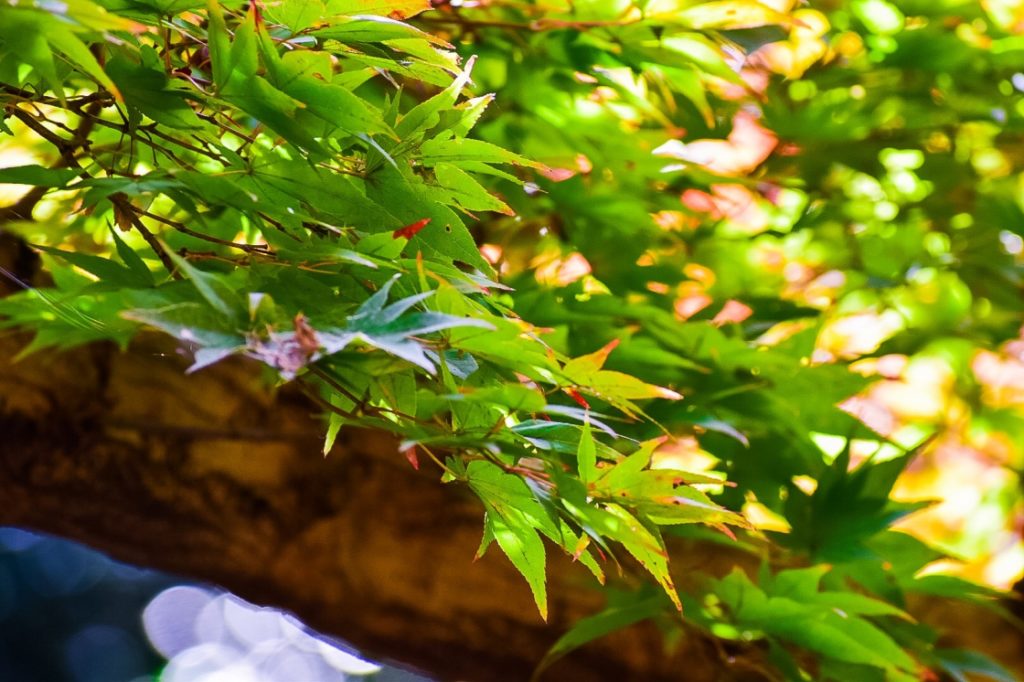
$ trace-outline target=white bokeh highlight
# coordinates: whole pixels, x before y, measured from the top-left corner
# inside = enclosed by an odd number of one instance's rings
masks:
[[[257,607],[232,595],[192,586],[175,586],[161,592],[147,606],[142,616],[145,631],[154,648],[169,660],[160,678],[162,682],[342,682],[348,676],[363,676],[378,673],[381,668],[311,634],[291,616],[273,609]]]

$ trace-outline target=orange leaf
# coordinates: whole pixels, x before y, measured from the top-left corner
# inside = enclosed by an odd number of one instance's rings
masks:
[[[590,409],[590,405],[585,399],[578,391],[573,388],[566,388],[565,391],[568,395],[574,399],[579,405],[585,409]]]
[[[425,218],[398,229],[393,232],[393,238],[397,239],[401,237],[408,239],[410,239],[427,225],[431,222],[431,218]]]

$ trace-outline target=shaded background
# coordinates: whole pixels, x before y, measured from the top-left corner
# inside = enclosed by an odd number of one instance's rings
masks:
[[[0,680],[7,682],[302,682],[339,682],[348,678],[370,682],[426,682],[427,678],[360,660],[338,642],[323,639],[292,616],[273,609],[259,608],[216,588],[190,583],[166,574],[124,565],[79,544],[7,527],[0,530]]]

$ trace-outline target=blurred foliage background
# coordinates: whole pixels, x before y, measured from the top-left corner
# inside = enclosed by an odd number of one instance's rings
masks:
[[[604,10],[626,27],[560,32],[561,41],[541,33],[505,35],[473,23],[474,9],[491,18],[498,10],[488,2],[443,5],[456,20],[423,19],[453,26],[451,35],[464,52],[482,55],[475,74],[485,89],[498,91],[499,113],[481,127],[484,137],[517,149],[552,166],[542,196],[511,202],[524,218],[483,227],[492,258],[522,291],[524,278],[566,289],[565,308],[583,312],[588,292],[625,291],[622,310],[637,302],[671,309],[679,319],[708,321],[763,348],[796,347],[815,365],[849,362],[864,384],[843,406],[874,432],[852,436],[852,463],[896,455],[898,447],[924,446],[896,484],[896,498],[940,501],[896,524],[964,560],[940,567],[1007,589],[1024,573],[1021,478],[1024,450],[1024,365],[1022,270],[1024,247],[1024,4],[1017,2],[794,2],[773,0],[754,5],[733,2],[738,14],[724,20],[707,10],[706,21],[738,49],[720,65],[697,56],[698,39],[689,33],[656,55],[645,49],[644,28],[631,28],[613,8]],[[565,350],[583,350],[612,334],[614,316],[586,309],[587,320],[565,324],[566,310],[531,309],[529,293],[516,302],[525,315],[560,330]],[[712,434],[675,442],[665,455],[691,463],[722,452],[720,442],[703,449]],[[793,14],[789,28],[756,26],[764,7]],[[788,527],[777,511],[756,503],[748,506],[767,529]],[[795,390],[820,391],[822,400],[856,386],[834,374],[840,385],[801,386]],[[834,431],[813,438],[832,457],[847,445]],[[580,73],[610,41],[621,47],[590,75]],[[713,407],[740,426],[751,404]],[[530,10],[504,5],[506,20],[529,22]],[[662,379],[670,373],[650,368],[645,378]],[[663,53],[678,48],[675,64]]]

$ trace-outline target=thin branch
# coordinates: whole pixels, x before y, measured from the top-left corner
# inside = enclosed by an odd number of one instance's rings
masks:
[[[241,250],[247,253],[256,253],[260,255],[271,255],[268,245],[250,244],[245,244],[222,239],[193,230],[182,223],[178,221],[143,210],[138,210],[140,214],[164,224],[184,234],[213,243]]]
[[[106,92],[68,99],[65,104],[51,97],[33,95],[30,91],[0,83],[0,91],[18,98],[32,104],[41,104],[67,110],[84,117],[89,117],[93,122],[119,131],[151,146],[172,159],[177,160],[173,153],[150,140],[138,138],[138,131],[153,135],[182,148],[221,162],[226,162],[225,158],[220,154],[207,148],[202,148],[162,131],[156,123],[140,127],[136,132],[126,123],[117,123],[104,119],[98,115],[101,108],[113,103],[112,97]],[[98,105],[94,107],[84,108],[90,104]],[[56,126],[61,124],[53,122]]]
[[[281,222],[275,219],[263,212],[257,212],[257,215],[262,219],[274,227],[286,236],[297,242],[301,242],[302,240],[288,231]]]
[[[76,97],[67,98],[64,103],[56,98],[34,93],[30,91],[0,82],[0,91],[23,100],[71,110],[77,113],[79,109],[86,105],[94,102],[104,106],[113,103],[113,97],[108,91],[100,91]]]
[[[174,264],[164,247],[151,231],[147,228],[140,218],[136,209],[123,194],[113,194],[109,198],[115,209],[123,215],[140,234],[159,258],[172,277],[181,278]]]
[[[37,135],[56,147],[62,158],[66,160],[69,167],[81,169],[81,165],[73,157],[73,153],[76,148],[74,140],[67,140],[49,129],[28,112],[16,106],[9,106],[7,109],[9,113],[20,121]]]
[[[398,410],[390,408],[378,406],[367,403],[365,398],[361,399],[357,397],[327,372],[315,365],[310,365],[306,368],[318,378],[353,402],[359,407],[360,411],[365,410],[375,414],[388,413],[407,420],[423,424],[424,421]]]
[[[160,130],[157,124],[153,123],[143,127],[146,132],[162,138],[182,148],[193,152],[219,161],[226,162],[226,159],[218,153],[193,145],[178,138],[167,134]]]

